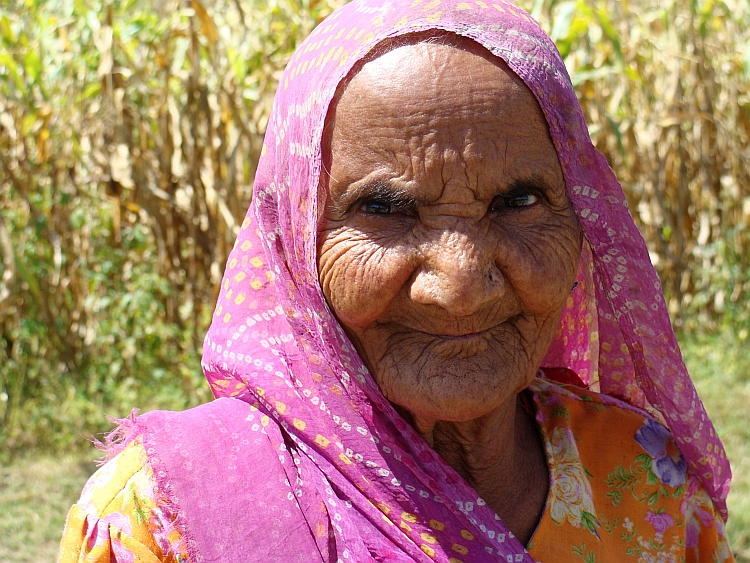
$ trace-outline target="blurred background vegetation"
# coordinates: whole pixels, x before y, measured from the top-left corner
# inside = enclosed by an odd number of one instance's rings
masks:
[[[254,172],[278,77],[293,49],[341,0],[5,0],[0,8],[0,416],[0,486],[11,492],[30,452],[51,456],[78,448],[93,434],[108,429],[103,413],[125,417],[131,408],[184,408],[210,399],[199,365],[201,340],[209,322],[225,260],[250,200]],[[737,477],[729,529],[739,561],[750,561],[750,437],[747,406],[750,396],[750,157],[750,0],[520,0],[557,42],[570,72],[595,141],[619,176],[658,270],[688,362],[729,449]]]

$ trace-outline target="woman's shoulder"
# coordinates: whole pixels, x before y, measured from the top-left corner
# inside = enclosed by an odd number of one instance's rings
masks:
[[[212,474],[211,468],[225,469],[226,454],[239,442],[251,453],[242,463],[250,465],[261,459],[279,459],[270,449],[270,442],[257,437],[256,427],[265,433],[270,419],[254,411],[251,405],[237,399],[219,399],[185,411],[156,411],[123,419],[108,440],[108,450],[119,452],[94,473],[85,486],[80,499],[69,511],[60,551],[59,562],[73,562],[84,556],[87,561],[110,561],[110,555],[119,560],[118,554],[123,554],[124,560],[149,561],[178,561],[186,556],[185,544],[176,524],[177,519],[166,488],[183,487],[181,499],[193,498],[190,494],[197,476],[184,471],[185,467]],[[170,480],[162,488],[157,474],[170,474]],[[251,432],[256,434],[254,441],[248,438]]]
[[[642,475],[644,484],[665,486],[677,497],[684,494],[688,465],[670,431],[646,411],[632,406],[616,398],[571,385],[561,385],[538,379],[533,386],[537,420],[552,444],[565,433],[573,439],[580,458],[584,461],[588,472],[609,483],[627,482],[628,486],[641,479],[625,479]],[[620,494],[614,489],[608,493],[611,498],[617,498]]]
[[[164,504],[159,502],[159,492],[141,440],[136,438],[119,453],[98,469],[88,480],[78,501],[69,511],[61,543],[58,561],[63,562],[83,560],[109,562],[113,556],[119,560],[156,561],[176,561],[181,551],[181,537],[171,524],[173,519]]]
[[[615,397],[570,384],[561,384],[537,377],[529,388],[533,394],[538,421],[545,428],[563,426],[576,433],[578,438],[585,437],[610,444],[626,442],[637,447],[649,449],[649,444],[656,440],[663,446],[662,442],[674,442],[671,432],[657,419],[657,415],[632,405]]]
[[[119,500],[128,489],[143,492],[144,486],[149,484],[150,471],[146,463],[146,456],[141,440],[135,440],[126,445],[123,450],[101,466],[89,479],[84,488],[77,504],[87,512],[92,514],[105,515],[114,511],[116,507],[120,504]]]
[[[574,550],[576,541],[601,555],[597,560],[618,560],[612,554],[637,555],[643,560],[655,560],[716,561],[731,560],[723,522],[697,476],[691,471],[669,430],[648,413],[615,398],[578,387],[537,379],[532,386],[537,420],[544,438],[552,489],[548,498],[546,536],[562,533],[567,539],[559,545]]]

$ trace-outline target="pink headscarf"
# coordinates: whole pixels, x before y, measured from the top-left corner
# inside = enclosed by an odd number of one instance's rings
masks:
[[[216,397],[237,397],[256,406],[284,431],[275,433],[280,451],[287,451],[297,468],[299,492],[316,489],[324,500],[347,499],[327,507],[334,524],[339,558],[364,556],[370,550],[384,555],[404,552],[416,561],[449,561],[429,535],[437,529],[446,541],[468,546],[461,560],[531,561],[529,555],[482,499],[410,428],[385,399],[327,305],[318,282],[315,250],[320,205],[317,189],[321,166],[321,142],[324,120],[336,88],[358,60],[385,38],[431,29],[445,30],[474,40],[505,61],[533,92],[545,114],[565,177],[567,189],[585,237],[578,282],[564,309],[559,329],[543,365],[571,368],[587,385],[658,413],[673,433],[682,452],[724,516],[731,474],[724,450],[688,376],[668,316],[659,281],[650,262],[646,246],[629,213],[623,191],[603,156],[593,147],[567,72],[553,43],[528,14],[504,0],[461,2],[453,0],[355,0],[322,22],[293,55],[281,79],[271,115],[254,186],[254,198],[228,262],[213,321],[204,344],[203,368]],[[290,435],[295,448],[284,447],[282,434]]]

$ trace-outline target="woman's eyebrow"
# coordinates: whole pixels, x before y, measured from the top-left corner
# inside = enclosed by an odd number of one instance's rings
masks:
[[[514,195],[518,193],[531,191],[536,194],[548,194],[555,188],[540,175],[533,175],[527,177],[514,179],[509,183],[504,191],[503,195]]]
[[[337,201],[331,201],[331,210],[335,213],[344,213],[355,203],[362,200],[369,199],[375,200],[386,203],[390,203],[405,208],[416,206],[418,202],[414,195],[403,189],[393,185],[391,182],[382,180],[374,180],[346,190]]]
[[[520,196],[530,193],[541,198],[549,203],[556,200],[559,196],[561,192],[565,192],[564,184],[558,189],[541,175],[533,175],[528,177],[513,179],[497,194],[502,197],[511,197]]]

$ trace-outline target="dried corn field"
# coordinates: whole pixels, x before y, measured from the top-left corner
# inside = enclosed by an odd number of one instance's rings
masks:
[[[136,404],[180,408],[208,398],[200,381],[199,352],[227,255],[250,200],[253,176],[278,76],[297,43],[334,7],[326,2],[219,3],[205,6],[196,0],[175,2],[53,0],[46,2],[18,2],[0,10],[0,144],[2,283],[0,287],[0,421],[5,431],[2,440],[12,448],[29,444],[62,445],[101,418],[101,405]]]
[[[225,260],[250,199],[254,171],[277,79],[295,45],[337,4],[337,0],[45,0],[8,0],[0,10],[0,235],[0,442],[12,449],[33,444],[61,447],[100,425],[102,407],[121,414],[122,404],[179,408],[207,399],[197,360]],[[750,3],[746,0],[634,0],[618,2],[537,0],[521,2],[553,36],[565,58],[590,124],[591,135],[619,175],[662,277],[675,322],[686,330],[736,325],[742,338],[748,338],[750,291]]]
[[[750,318],[747,309],[750,296],[750,230],[750,4],[746,1],[713,2],[668,0],[664,2],[628,1],[614,3],[570,2],[557,3],[537,1],[533,7],[535,15],[552,34],[566,60],[586,115],[594,142],[606,156],[625,189],[633,213],[649,245],[653,261],[659,271],[676,325],[690,330]]]

